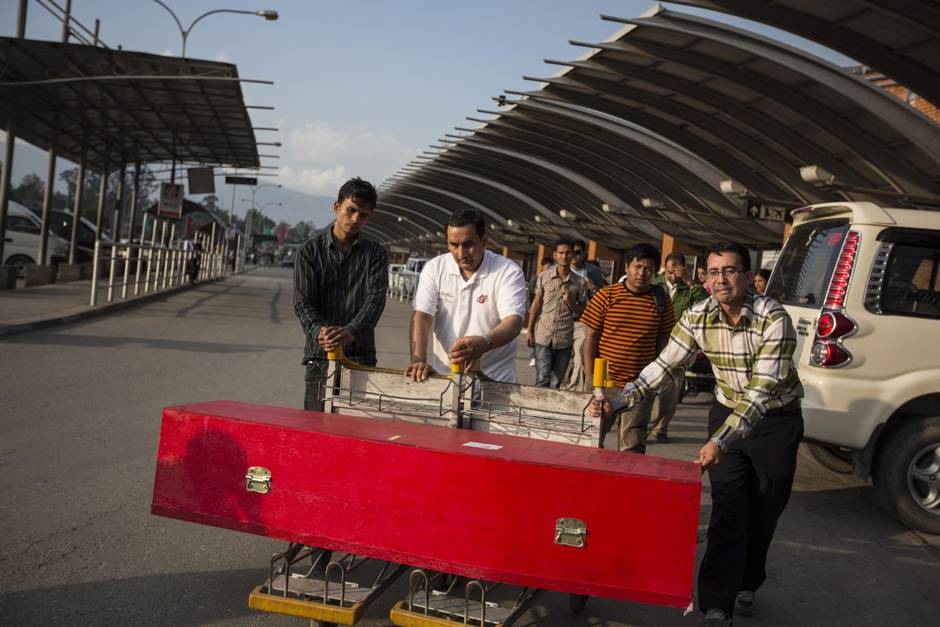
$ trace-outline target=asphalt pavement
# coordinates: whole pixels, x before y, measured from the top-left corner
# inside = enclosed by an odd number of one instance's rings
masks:
[[[220,398],[300,408],[303,394],[302,334],[293,313],[289,270],[268,268],[206,284],[95,319],[0,338],[0,469],[3,473],[0,528],[0,625],[304,625],[303,619],[264,614],[247,608],[247,594],[266,577],[268,559],[283,543],[251,535],[152,516],[149,512],[162,407]],[[760,615],[736,620],[738,625],[902,626],[938,624],[937,583],[940,579],[940,538],[911,532],[880,511],[870,485],[827,471],[801,451],[794,492],[771,551],[768,582],[758,596]],[[698,618],[675,609],[592,599],[578,616],[570,613],[567,594],[547,593],[516,625],[564,626],[697,625]],[[706,398],[694,398],[682,405],[672,428],[673,443],[650,445],[648,454],[691,459],[705,435]],[[378,331],[379,365],[402,368],[407,360],[408,307],[390,301]],[[388,608],[407,593],[401,580],[369,610],[360,625],[387,625]],[[526,383],[533,379],[521,341],[517,368]],[[700,529],[700,555],[710,506],[706,480]],[[616,500],[620,495],[598,493],[597,498]]]

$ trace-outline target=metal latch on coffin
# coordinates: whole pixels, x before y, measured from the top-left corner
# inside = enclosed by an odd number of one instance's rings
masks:
[[[263,494],[269,493],[271,489],[271,473],[269,469],[262,467],[249,467],[246,474],[246,490]]]
[[[555,534],[555,543],[561,545],[570,546],[576,548],[584,548],[587,532],[586,524],[581,520],[574,518],[561,518],[556,521]]]

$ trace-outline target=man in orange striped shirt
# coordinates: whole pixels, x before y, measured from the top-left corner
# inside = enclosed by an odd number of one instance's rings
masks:
[[[599,356],[608,360],[608,378],[620,387],[634,380],[647,364],[652,362],[666,344],[675,322],[675,316],[668,295],[661,286],[652,284],[661,260],[659,250],[647,244],[637,244],[626,251],[626,275],[623,281],[605,287],[598,291],[588,304],[580,320],[587,327],[582,351],[586,381],[592,380],[594,359]],[[620,416],[619,449],[626,452],[645,453],[645,437],[654,399],[651,395]],[[606,433],[610,426],[605,424],[602,429]]]

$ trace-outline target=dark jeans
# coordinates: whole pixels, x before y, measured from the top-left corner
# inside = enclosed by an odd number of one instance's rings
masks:
[[[535,386],[543,387],[559,388],[567,369],[572,353],[572,347],[557,349],[535,343],[536,375]]]
[[[766,579],[766,557],[774,535],[778,519],[786,507],[791,491],[796,465],[797,450],[803,433],[803,419],[801,410],[797,408],[786,412],[769,413],[755,426],[749,438],[733,443],[717,464],[708,468],[711,485],[712,509],[708,532],[708,545],[700,567],[698,583],[699,606],[702,611],[713,608],[720,609],[732,616],[736,594],[742,590],[756,591]],[[732,411],[716,402],[709,412],[709,434],[714,433]]]
[[[305,383],[304,410],[323,411],[324,407],[324,394],[327,371],[329,362],[325,360],[310,361],[306,366]]]

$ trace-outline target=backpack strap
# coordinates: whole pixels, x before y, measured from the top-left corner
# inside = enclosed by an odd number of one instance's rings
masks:
[[[664,287],[658,283],[654,283],[651,287],[658,313],[662,317],[666,311],[667,301],[667,295]]]

